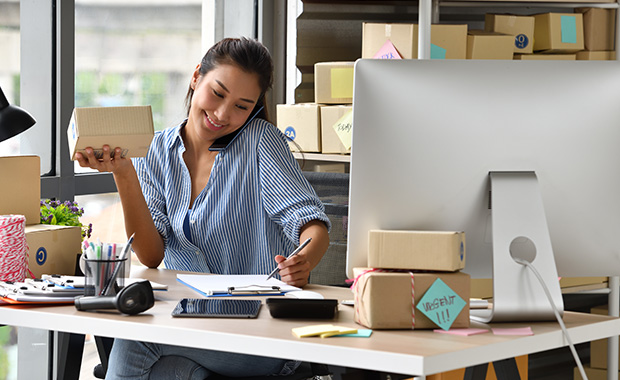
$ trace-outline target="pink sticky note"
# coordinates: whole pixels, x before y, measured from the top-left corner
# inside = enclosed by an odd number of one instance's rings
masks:
[[[448,330],[438,329],[433,330],[434,332],[439,333],[455,335],[464,336],[468,336],[472,335],[485,333],[489,331],[490,330],[485,329],[469,328],[463,328],[459,329],[452,329]]]
[[[384,44],[379,50],[373,57],[375,59],[402,59],[402,58],[390,40],[387,40]]]
[[[492,328],[492,331],[494,335],[502,335],[519,336],[534,335],[533,330],[532,332],[531,327],[526,327],[522,328]]]

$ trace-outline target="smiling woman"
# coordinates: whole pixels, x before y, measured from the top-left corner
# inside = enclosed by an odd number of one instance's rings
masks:
[[[121,147],[104,147],[103,158],[96,159],[91,148],[76,157],[81,166],[113,173],[123,210],[126,234],[135,234],[134,252],[142,264],[155,268],[162,263],[170,269],[221,274],[267,274],[277,266],[281,280],[290,285],[303,286],[307,284],[310,272],[319,263],[329,244],[328,230],[330,223],[320,200],[302,173],[289,148],[286,138],[267,118],[264,96],[273,82],[273,65],[269,51],[258,41],[247,38],[221,40],[210,49],[189,77],[189,89],[186,97],[187,119],[178,125],[156,132],[146,157],[130,159],[110,154],[113,148],[120,154]],[[161,375],[173,366],[175,370],[188,364],[188,360],[159,362],[161,356],[191,358],[189,372],[207,373],[213,371],[223,374],[241,376],[248,375],[289,374],[298,366],[298,362],[129,341],[117,339],[113,345],[108,372],[110,378],[138,379],[143,374]],[[312,241],[297,254],[289,258],[284,257],[304,240]],[[210,150],[213,143],[226,137],[230,142],[218,150]]]

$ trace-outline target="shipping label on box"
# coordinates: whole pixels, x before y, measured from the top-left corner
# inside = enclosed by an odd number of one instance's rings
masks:
[[[534,51],[558,52],[573,53],[584,49],[583,15],[579,13],[547,13],[535,15],[534,47]]]
[[[71,159],[75,161],[75,153],[82,152],[88,147],[93,148],[97,157],[101,157],[103,153],[102,149],[103,145],[109,145],[112,150],[118,147],[122,148],[122,157],[144,157],[147,153],[154,134],[151,106],[128,106],[126,107],[95,107],[75,108],[72,115],[67,131]]]
[[[13,214],[26,216],[26,225],[40,224],[40,218],[41,181],[40,158],[37,156],[8,156],[6,157],[0,157],[0,172],[4,186],[0,186],[0,215],[9,215]]]
[[[286,136],[290,140],[289,145],[292,151],[313,152],[321,152],[320,117],[320,105],[313,103],[304,103],[291,105],[277,104],[277,126]]]
[[[514,39],[512,35],[476,30],[469,31],[467,38],[467,59],[488,59],[511,60],[513,59],[514,50],[513,46]]]
[[[320,62],[315,64],[314,68],[315,102],[326,104],[351,104],[353,99],[353,90],[354,62]]]
[[[354,268],[355,282],[353,286],[355,301],[355,322],[369,328],[378,329],[434,329],[439,327],[444,329],[469,327],[469,313],[470,275],[461,272],[449,273],[422,273],[403,271],[393,271],[364,268]]]
[[[40,278],[42,274],[51,274],[74,275],[76,271],[77,258],[81,251],[81,242],[82,240],[80,227],[74,226],[66,226],[39,224],[38,225],[26,226],[25,233],[27,243],[29,247],[29,268],[36,278]]]
[[[615,9],[593,8],[578,8],[574,11],[583,14],[584,42],[584,49],[590,51],[611,51],[615,50],[615,29],[616,15],[617,11]]]
[[[456,271],[465,268],[465,253],[466,249],[464,232],[440,231],[407,231],[385,230],[369,230],[368,265],[373,268],[404,269],[444,271]]]
[[[334,106],[321,106],[320,114],[321,116],[321,137],[322,153],[331,154],[342,154],[349,153],[351,144],[350,138],[350,134],[348,134],[349,138],[346,147],[338,133],[337,128],[345,128],[352,129],[352,123],[345,123],[348,125],[336,125],[345,115],[352,112],[352,106],[342,105],[336,105]]]
[[[405,23],[363,23],[362,44],[362,58],[373,58],[384,45],[389,40],[403,59],[416,59],[418,56],[418,25]],[[431,59],[466,59],[467,37],[467,25],[431,24]]]
[[[501,33],[510,35],[514,37],[514,53],[526,54],[533,53],[535,20],[533,16],[524,16],[496,14],[485,14],[485,30],[488,31]]]

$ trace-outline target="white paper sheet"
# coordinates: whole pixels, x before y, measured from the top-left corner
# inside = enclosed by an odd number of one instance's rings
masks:
[[[229,288],[251,287],[251,289],[264,288],[277,285],[282,293],[295,290],[301,290],[300,288],[289,285],[277,279],[273,278],[266,280],[267,275],[221,275],[199,274],[195,275],[181,274],[177,274],[177,280],[202,294],[207,296],[226,295],[231,295],[228,291]],[[273,293],[268,294],[273,296]]]

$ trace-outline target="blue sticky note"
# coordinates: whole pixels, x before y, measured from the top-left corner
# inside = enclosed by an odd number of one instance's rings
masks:
[[[439,278],[437,278],[425,293],[418,303],[416,308],[420,311],[438,326],[444,330],[448,330],[451,326],[461,311],[466,306],[466,302]]]
[[[561,22],[561,43],[577,43],[577,33],[576,16],[562,15],[560,16]]]
[[[344,334],[332,336],[335,337],[362,337],[367,338],[371,336],[372,332],[372,330],[370,329],[358,329],[357,332],[358,333]]]
[[[443,48],[439,46],[432,44],[431,43],[430,56],[431,54],[431,59],[446,59],[446,49]]]

